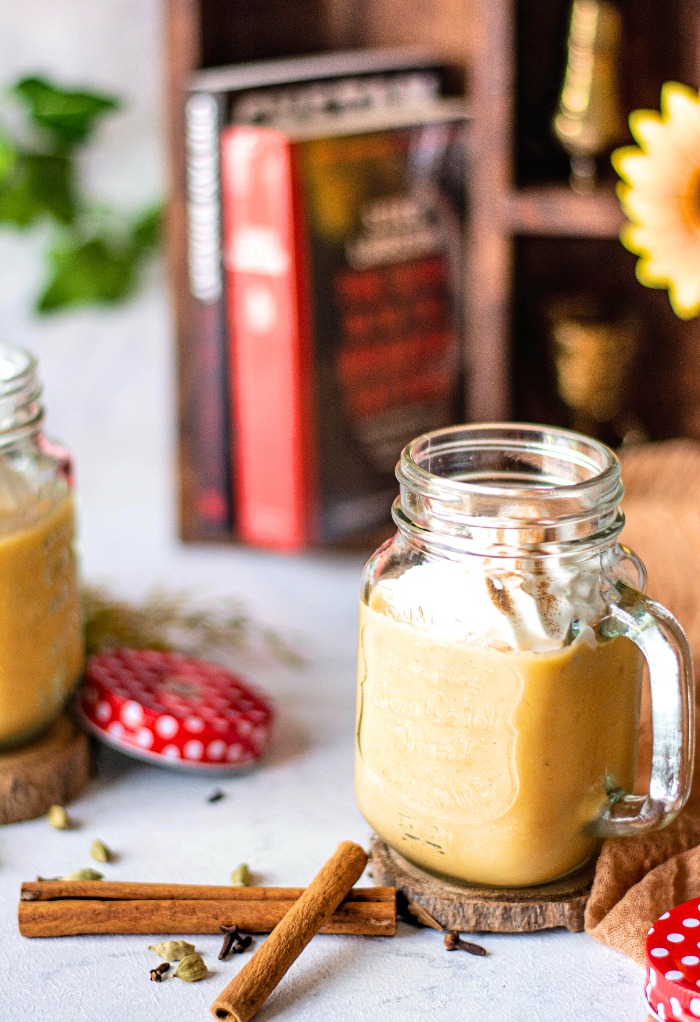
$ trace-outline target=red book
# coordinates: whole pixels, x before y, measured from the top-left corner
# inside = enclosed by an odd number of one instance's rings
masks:
[[[386,520],[395,489],[393,469],[403,444],[419,433],[454,421],[458,396],[461,346],[460,299],[455,283],[461,280],[462,192],[465,120],[462,109],[444,100],[424,111],[376,112],[288,129],[235,125],[222,131],[221,170],[224,219],[223,251],[228,309],[234,442],[233,459],[239,534],[247,542],[289,551],[340,538]],[[444,183],[451,173],[458,184],[458,195]]]
[[[295,189],[290,148],[283,133],[244,126],[225,131],[222,140],[222,161],[236,173],[223,172],[225,241],[224,260],[228,299],[228,315],[234,342],[230,355],[234,385],[232,401],[236,440],[234,455],[237,483],[238,527],[241,538],[251,542],[289,549],[304,546],[311,530],[307,518],[313,505],[310,458],[313,444],[309,386],[310,347],[305,257],[295,216]]]

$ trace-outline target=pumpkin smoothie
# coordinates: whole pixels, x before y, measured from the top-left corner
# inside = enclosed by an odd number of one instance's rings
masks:
[[[592,627],[600,598],[586,589],[594,575],[566,579],[564,588],[581,594],[589,617],[572,617],[571,607],[557,604],[557,587],[540,579],[485,578],[470,612],[455,622],[454,571],[448,568],[448,587],[440,591],[441,576],[418,569],[413,594],[410,571],[400,579],[381,583],[361,602],[358,671],[356,794],[360,809],[371,826],[409,861],[432,873],[466,883],[499,886],[524,886],[547,882],[576,869],[594,854],[599,844],[594,825],[607,804],[606,785],[631,790],[634,781],[642,660],[638,650],[627,638],[598,639]],[[475,621],[476,607],[487,608],[488,620]]]

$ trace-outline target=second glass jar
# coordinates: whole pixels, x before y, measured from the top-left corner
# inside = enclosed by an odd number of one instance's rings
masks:
[[[36,360],[27,350],[0,344],[0,750],[29,741],[46,730],[59,715],[79,682],[83,663],[83,635],[75,545],[75,513],[72,490],[70,458],[64,450],[48,440],[43,431],[44,412]]]

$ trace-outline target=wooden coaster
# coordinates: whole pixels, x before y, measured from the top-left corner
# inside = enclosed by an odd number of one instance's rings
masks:
[[[468,932],[528,932],[559,927],[575,932],[584,930],[584,911],[595,871],[594,863],[570,877],[551,884],[519,890],[494,888],[464,887],[425,874],[404,859],[377,836],[372,835],[370,855],[372,876],[375,884],[393,886],[403,893],[409,905],[418,905],[444,928]]]
[[[27,745],[0,754],[0,824],[4,824],[34,818],[45,813],[52,804],[67,804],[82,791],[90,776],[89,740],[65,713],[41,736]]]

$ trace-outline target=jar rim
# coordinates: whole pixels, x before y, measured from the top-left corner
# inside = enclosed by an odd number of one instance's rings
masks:
[[[37,359],[28,349],[0,342],[0,397],[10,395],[25,387],[28,379],[32,378],[36,373],[38,365]]]
[[[31,436],[39,430],[43,419],[43,408],[41,402],[42,388],[38,373],[38,360],[31,352],[22,347],[0,342],[0,446],[5,450],[11,445],[23,441],[25,436]]]
[[[507,557],[511,552],[537,551],[538,555],[585,549],[592,545],[608,545],[619,533],[625,520],[619,505],[623,494],[619,460],[611,448],[599,441],[568,429],[527,423],[504,422],[452,426],[421,435],[404,447],[396,471],[401,491],[391,513],[401,532],[420,542],[487,550]]]
[[[606,444],[580,433],[560,427],[514,422],[492,422],[445,427],[419,436],[404,447],[395,471],[399,481],[425,492],[438,487],[443,495],[453,492],[455,496],[478,495],[494,498],[502,495],[512,502],[516,486],[544,499],[560,494],[570,499],[594,490],[600,500],[601,492],[609,489],[616,500],[621,498],[620,463],[614,451]],[[443,457],[460,453],[474,453],[485,450],[544,455],[560,463],[563,475],[557,479],[532,472],[530,480],[522,474],[523,463],[518,463],[521,472],[509,479],[506,471],[498,481],[470,471],[463,464],[461,474],[457,477],[437,471],[431,466]],[[426,458],[432,463],[430,468],[423,467]],[[574,478],[577,470],[582,478]]]

